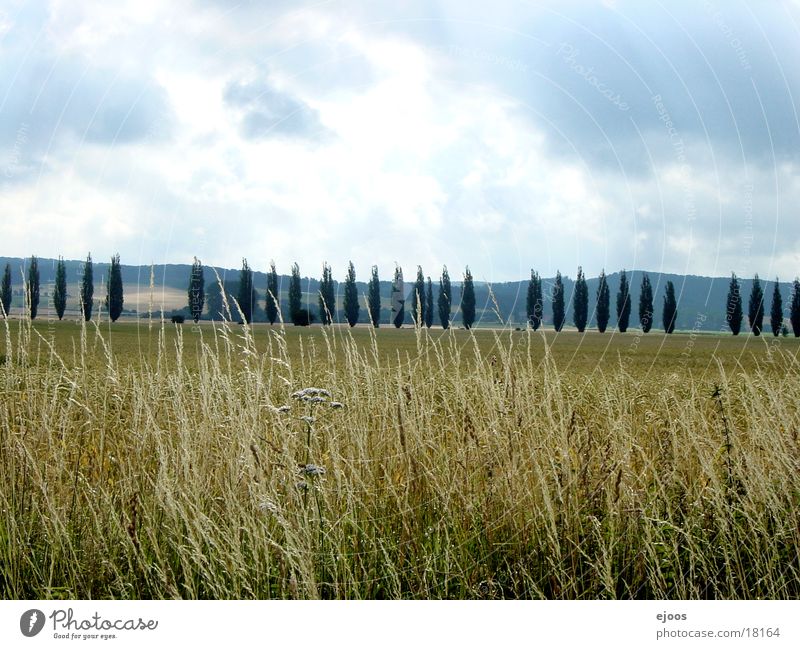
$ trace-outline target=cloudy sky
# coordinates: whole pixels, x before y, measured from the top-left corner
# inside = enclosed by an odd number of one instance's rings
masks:
[[[800,2],[657,1],[555,2],[451,0],[272,2],[134,0],[115,2],[5,0],[0,9],[0,256],[108,257],[119,250],[126,264],[189,263],[196,254],[207,264],[237,268],[244,256],[258,270],[274,259],[283,272],[297,260],[304,274],[317,275],[323,259],[342,277],[351,258],[363,278],[374,263],[388,279],[396,260],[411,272],[418,263],[434,277],[445,263],[455,275],[468,263],[477,278],[496,281],[524,278],[532,266],[547,276],[558,268],[571,277],[580,263],[588,275],[622,268],[697,274],[795,277],[800,265]]]

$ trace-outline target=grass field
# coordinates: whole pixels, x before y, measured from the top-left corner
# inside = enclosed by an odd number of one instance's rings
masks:
[[[2,331],[0,378],[0,587],[5,598],[761,598],[794,598],[800,591],[800,340],[784,338],[698,334],[478,331],[254,327],[122,322],[111,325],[11,321]]]

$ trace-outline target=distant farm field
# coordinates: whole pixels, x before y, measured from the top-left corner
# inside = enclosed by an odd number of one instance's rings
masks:
[[[0,562],[0,587],[5,598],[790,598],[800,596],[800,341],[794,338],[691,334],[477,330],[255,326],[129,322],[101,323],[12,321],[0,326]]]
[[[378,357],[387,362],[419,362],[418,354],[431,344],[458,353],[462,361],[475,358],[476,348],[485,361],[500,352],[542,363],[546,348],[552,361],[564,372],[593,373],[621,368],[650,375],[690,371],[696,377],[712,374],[720,363],[726,368],[747,370],[775,365],[778,372],[783,352],[798,357],[800,339],[784,337],[679,332],[668,335],[659,330],[643,334],[640,330],[630,329],[626,333],[589,331],[582,333],[568,329],[557,333],[550,328],[536,332],[511,329],[455,329],[446,331],[436,327],[416,332],[413,327],[382,326],[376,330],[362,325],[353,328],[343,325],[303,327],[255,324],[249,328],[256,350],[265,354],[280,334],[291,360],[300,360],[302,355],[328,355],[329,349],[339,361],[350,343],[360,351],[377,349]],[[167,320],[162,327],[157,315],[150,323],[146,318],[86,325],[87,360],[104,360],[107,346],[122,365],[135,365],[156,359],[161,339],[172,352],[180,335],[186,364],[191,366],[201,357],[200,342],[218,346],[222,329],[206,321],[175,326]],[[32,349],[41,355],[51,341],[58,354],[74,363],[78,363],[82,326],[75,318],[59,322],[42,320],[33,323]],[[242,326],[229,324],[232,343],[241,342]],[[11,320],[12,333],[19,322]],[[6,343],[0,339],[0,354]]]

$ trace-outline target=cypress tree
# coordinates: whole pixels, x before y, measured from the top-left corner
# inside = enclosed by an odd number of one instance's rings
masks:
[[[800,337],[800,279],[795,278],[793,285],[792,298],[790,314],[790,321],[793,331],[794,337]]]
[[[278,313],[279,296],[278,277],[274,261],[270,261],[270,269],[267,275],[267,291],[265,307],[266,316],[269,323],[273,325],[277,319]]]
[[[756,274],[753,281],[748,307],[748,317],[752,333],[757,336],[761,333],[763,327],[764,305],[763,303],[764,299],[763,292],[758,275]]]
[[[557,271],[553,288],[552,296],[553,304],[553,326],[556,332],[560,332],[563,327],[565,320],[564,289],[562,278],[560,271]]]
[[[598,331],[602,333],[606,331],[610,317],[610,291],[604,270],[602,270],[599,279],[597,294],[597,300],[596,315]]]
[[[67,299],[67,289],[66,266],[62,257],[59,257],[56,270],[55,285],[53,295],[53,303],[59,320],[62,320],[65,312]]]
[[[392,287],[392,322],[396,328],[400,328],[403,324],[405,316],[404,303],[405,305],[404,285],[402,269],[399,265],[396,265]]]
[[[291,270],[291,274],[288,294],[290,315],[292,321],[295,326],[301,324],[302,314],[302,297],[300,273],[298,263],[293,263]]]
[[[372,268],[368,289],[368,306],[370,321],[375,328],[380,327],[381,298],[380,291],[380,282],[379,277],[378,268],[375,264]]]
[[[323,325],[330,325],[335,317],[336,311],[334,288],[331,267],[324,261],[322,276],[319,287],[319,300],[320,320]]]
[[[654,311],[652,286],[647,273],[643,273],[639,303],[639,319],[643,333],[647,333],[652,329]]]
[[[776,277],[773,294],[771,307],[770,322],[773,335],[777,337],[780,334],[783,323],[783,316],[782,297],[780,292],[779,279]]]
[[[32,255],[28,272],[28,293],[30,316],[32,320],[36,318],[38,313],[38,308],[40,300],[40,275],[38,267],[38,261],[36,257]]]
[[[468,266],[465,271],[464,280],[462,285],[461,298],[461,304],[462,320],[466,329],[471,329],[474,323],[476,315],[476,303],[473,280],[473,277]]]
[[[726,320],[734,336],[739,334],[743,317],[742,302],[740,292],[740,288],[736,274],[732,272],[732,276],[726,302]]]
[[[582,267],[579,266],[574,289],[573,306],[573,318],[575,326],[579,332],[584,332],[588,319],[588,289]]]
[[[209,282],[206,288],[206,298],[208,314],[212,320],[220,319],[224,319],[224,315],[223,313],[224,307],[222,295],[222,290],[219,282],[215,277],[215,280]]]
[[[122,313],[124,301],[120,259],[119,253],[111,258],[107,290],[106,305],[109,311],[109,316],[112,322],[116,322]]]
[[[427,279],[426,295],[425,310],[425,325],[429,330],[432,326],[434,317],[433,302],[433,295],[432,282],[430,276]]]
[[[196,324],[202,316],[205,304],[205,291],[204,270],[201,262],[195,256],[190,275],[190,280],[188,288],[188,304],[191,316]]]
[[[0,302],[2,302],[3,315],[7,318],[10,312],[13,294],[12,289],[11,268],[9,263],[6,263],[1,286],[0,287]]]
[[[84,265],[80,288],[80,307],[84,318],[88,323],[91,319],[93,308],[93,296],[94,292],[93,275],[93,264],[90,252]]]
[[[543,316],[543,301],[541,280],[537,272],[531,269],[531,277],[529,281],[526,302],[526,313],[528,325],[536,332],[541,324]]]
[[[348,323],[352,328],[358,321],[360,310],[358,292],[356,284],[356,275],[353,263],[350,261],[346,278],[343,301],[343,306]]]
[[[444,265],[440,281],[440,289],[438,297],[438,304],[439,318],[443,329],[448,329],[450,325],[450,318],[452,302],[451,283],[448,270]]]
[[[663,314],[663,321],[665,332],[669,334],[673,333],[677,316],[677,304],[674,290],[674,286],[671,281],[667,281],[664,299]]]
[[[426,318],[425,309],[425,280],[421,266],[418,266],[416,279],[413,290],[411,315],[416,327],[421,327],[424,323]]]
[[[240,271],[237,299],[241,316],[244,323],[249,324],[252,322],[253,309],[257,301],[257,297],[253,282],[253,272],[246,259],[243,259],[242,267]]]
[[[631,309],[631,299],[629,286],[625,270],[623,269],[620,276],[620,287],[616,299],[616,310],[618,321],[618,330],[622,333],[627,331]]]

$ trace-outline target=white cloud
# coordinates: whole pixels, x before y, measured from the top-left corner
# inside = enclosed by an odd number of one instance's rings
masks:
[[[560,115],[533,111],[529,87],[540,93],[559,93],[532,74],[544,45],[530,38],[516,55],[453,57],[464,49],[431,47],[431,41],[447,44],[448,29],[402,23],[380,26],[356,4],[337,12],[325,7],[288,11],[179,3],[53,3],[47,20],[49,51],[43,61],[79,60],[90,77],[98,69],[123,71],[118,77],[101,77],[84,110],[92,112],[110,102],[120,116],[104,125],[103,136],[84,140],[53,119],[47,165],[30,150],[15,152],[10,140],[0,160],[18,159],[19,177],[0,179],[0,216],[4,224],[0,254],[83,257],[89,248],[103,259],[119,249],[126,261],[189,261],[195,253],[214,265],[236,266],[244,255],[259,269],[274,257],[284,270],[296,259],[311,274],[327,259],[339,274],[353,258],[362,276],[374,262],[387,274],[396,260],[410,269],[421,263],[428,273],[446,263],[455,273],[468,262],[480,278],[496,281],[524,276],[532,264],[545,274],[582,265],[588,274],[621,267],[725,274],[742,262],[745,216],[741,191],[746,179],[740,160],[684,131],[689,171],[679,163],[660,123],[655,130],[642,126],[644,150],[653,155],[654,168],[641,171],[640,160],[627,157],[630,141],[613,140],[601,153],[622,165],[597,164],[597,141],[578,128],[561,134],[562,151],[554,152],[549,124]],[[747,160],[758,228],[746,263],[787,276],[796,272],[800,227],[787,210],[800,201],[800,182],[793,162],[769,165]],[[302,138],[264,128],[255,138],[242,124],[251,109],[270,119],[281,119],[281,111],[307,111],[314,119],[299,124]],[[145,86],[163,93],[163,106],[156,101],[138,120],[134,136],[123,142],[112,137]],[[45,84],[47,100],[58,115],[62,68],[46,66],[53,78],[41,80],[37,66],[22,69],[29,85]],[[237,84],[251,84],[255,103],[233,104],[225,94]],[[0,106],[0,116],[12,125],[24,115],[24,104]],[[558,83],[584,83],[562,65]],[[493,61],[525,60],[527,67],[491,66]],[[617,119],[642,119],[635,110]],[[516,74],[507,86],[495,78]],[[487,38],[487,53],[501,40]],[[505,29],[518,28],[507,14]]]

